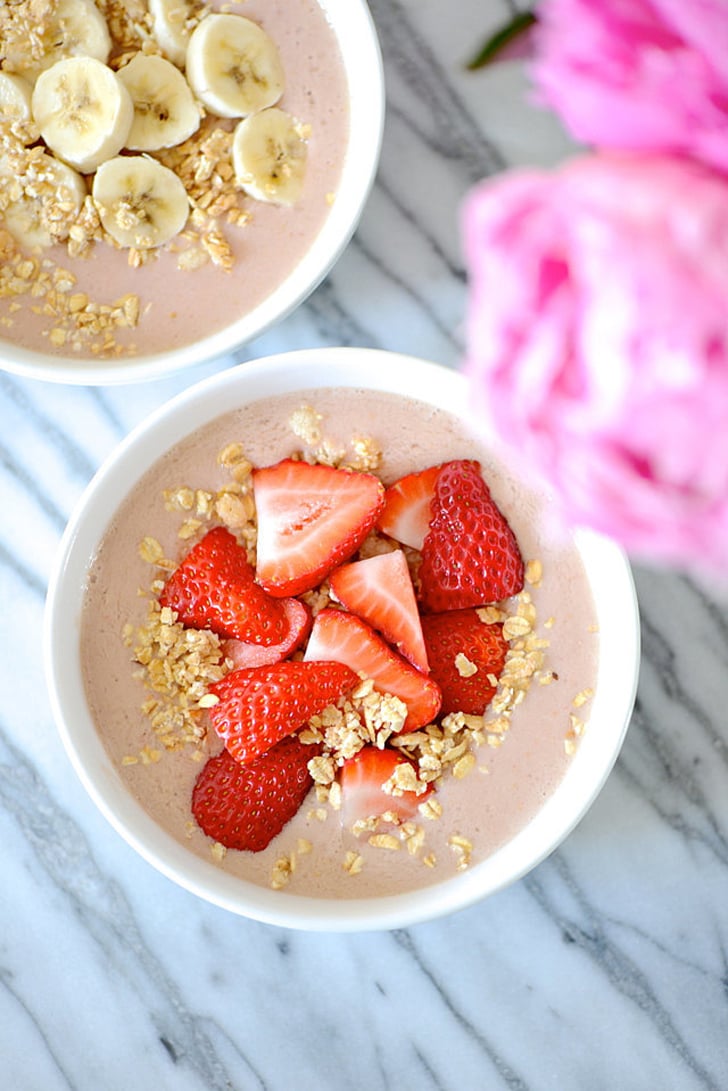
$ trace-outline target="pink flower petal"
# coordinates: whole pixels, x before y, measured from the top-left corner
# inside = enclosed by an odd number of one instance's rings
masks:
[[[574,159],[555,172],[514,171],[475,188],[463,208],[463,237],[469,276],[466,366],[481,427],[496,434],[555,488],[565,519],[606,532],[636,555],[713,568],[728,561],[728,182],[689,160],[606,153]]]

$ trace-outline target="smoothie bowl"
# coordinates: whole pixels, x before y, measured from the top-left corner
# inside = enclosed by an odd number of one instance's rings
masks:
[[[639,658],[637,610],[629,566],[615,545],[585,532],[566,539],[551,523],[549,497],[518,478],[496,451],[473,439],[466,421],[467,383],[457,372],[415,359],[361,348],[295,352],[248,363],[204,381],[170,402],[130,435],[91,482],[66,530],[48,594],[44,654],[54,712],[68,754],[88,792],[113,826],[147,861],[188,890],[234,912],[277,925],[306,929],[355,930],[403,926],[460,909],[520,878],[555,848],[587,811],[615,762],[632,712]]]
[[[365,0],[245,0],[244,4],[202,0],[21,0],[0,10],[0,339],[0,368],[29,377],[65,383],[120,383],[149,379],[231,352],[267,329],[303,301],[331,269],[356,228],[376,172],[383,128],[384,92],[381,56]]]

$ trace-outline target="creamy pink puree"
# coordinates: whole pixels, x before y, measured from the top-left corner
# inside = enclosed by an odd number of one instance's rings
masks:
[[[131,291],[140,297],[143,317],[136,329],[115,331],[116,341],[141,353],[154,353],[177,348],[212,333],[244,315],[268,297],[300,261],[319,232],[330,209],[330,195],[335,195],[348,142],[348,111],[346,78],[334,33],[316,0],[255,0],[225,6],[259,23],[278,45],[286,73],[286,90],[278,105],[311,126],[305,187],[300,201],[291,209],[249,200],[251,220],[241,229],[222,223],[225,236],[233,247],[237,264],[230,273],[210,264],[188,272],[177,269],[177,256],[168,246],[159,250],[157,259],[136,270],[128,266],[127,253],[102,243],[94,245],[92,257],[72,261],[62,245],[42,252],[60,267],[72,271],[79,280],[73,291],[87,293],[92,300],[109,304]],[[12,316],[12,325],[2,336],[26,348],[65,355],[69,348],[54,349],[47,336],[53,321],[33,314],[29,307],[39,301],[20,296],[21,311]],[[0,300],[0,318],[9,315],[10,300]],[[214,9],[224,6],[219,2],[210,4]]]
[[[161,825],[194,852],[210,860],[211,843],[197,827],[190,833],[190,792],[200,769],[185,752],[166,752],[156,765],[121,766],[122,758],[156,742],[140,707],[146,691],[132,676],[131,654],[120,638],[123,623],[143,624],[147,602],[136,594],[139,587],[149,587],[153,572],[138,556],[138,544],[145,535],[154,535],[174,560],[189,549],[175,535],[183,517],[166,512],[161,491],[181,486],[215,489],[230,478],[216,465],[216,453],[229,442],[241,441],[254,465],[269,464],[301,447],[286,424],[293,410],[306,403],[325,414],[323,433],[343,445],[355,434],[376,437],[385,452],[381,475],[386,484],[413,470],[451,458],[478,457],[496,500],[512,524],[525,559],[540,558],[544,571],[541,588],[530,589],[538,612],[537,632],[551,640],[544,667],[558,672],[558,681],[548,686],[533,684],[523,703],[514,712],[511,727],[501,748],[482,747],[475,770],[463,780],[445,779],[437,793],[444,810],[441,820],[424,821],[427,848],[417,857],[374,848],[342,831],[338,815],[332,810],[324,823],[308,816],[316,804],[313,791],[299,813],[262,854],[229,851],[220,867],[267,887],[275,859],[295,849],[299,836],[314,842],[312,854],[299,856],[289,892],[345,898],[396,892],[436,882],[455,874],[456,858],[446,839],[455,832],[473,841],[472,865],[486,857],[526,825],[561,780],[569,764],[564,745],[574,695],[595,684],[598,648],[593,603],[577,550],[548,536],[543,499],[523,486],[499,461],[468,438],[456,418],[413,400],[352,390],[328,390],[271,399],[228,414],[193,435],[154,465],[124,505],[107,533],[90,572],[82,622],[82,652],[89,704],[103,740],[131,792]],[[366,857],[362,873],[351,877],[341,866],[346,848],[355,848]],[[421,860],[426,851],[436,852],[438,865],[430,870]],[[212,736],[207,743],[209,753],[219,752],[220,742]],[[543,629],[542,622],[553,617],[553,628]]]

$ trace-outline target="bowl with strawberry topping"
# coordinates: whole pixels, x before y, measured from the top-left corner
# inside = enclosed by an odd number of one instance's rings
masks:
[[[291,928],[342,930],[398,927],[456,911],[520,878],[557,846],[587,811],[615,762],[630,718],[639,661],[638,618],[629,565],[615,545],[588,532],[567,533],[554,522],[549,493],[521,477],[497,449],[478,438],[468,417],[465,379],[452,369],[385,352],[348,348],[300,351],[248,363],[198,384],[168,403],[132,433],[95,476],[70,521],[59,552],[47,602],[45,648],[48,681],[58,725],[71,761],[101,812],[147,861],[187,889],[234,912]]]

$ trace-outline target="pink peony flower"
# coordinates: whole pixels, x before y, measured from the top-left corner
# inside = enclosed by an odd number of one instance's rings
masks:
[[[691,156],[722,170],[728,170],[728,3],[724,0],[545,0],[538,9],[539,24],[533,36],[536,59],[531,72],[542,99],[558,112],[570,132],[581,141],[609,148],[664,151]]]
[[[696,163],[664,157],[606,153],[574,159],[553,173],[520,169],[478,186],[463,206],[464,243],[469,274],[466,365],[478,418],[551,482],[569,523],[587,525],[613,537],[634,554],[655,560],[725,568],[728,557],[728,184]]]

